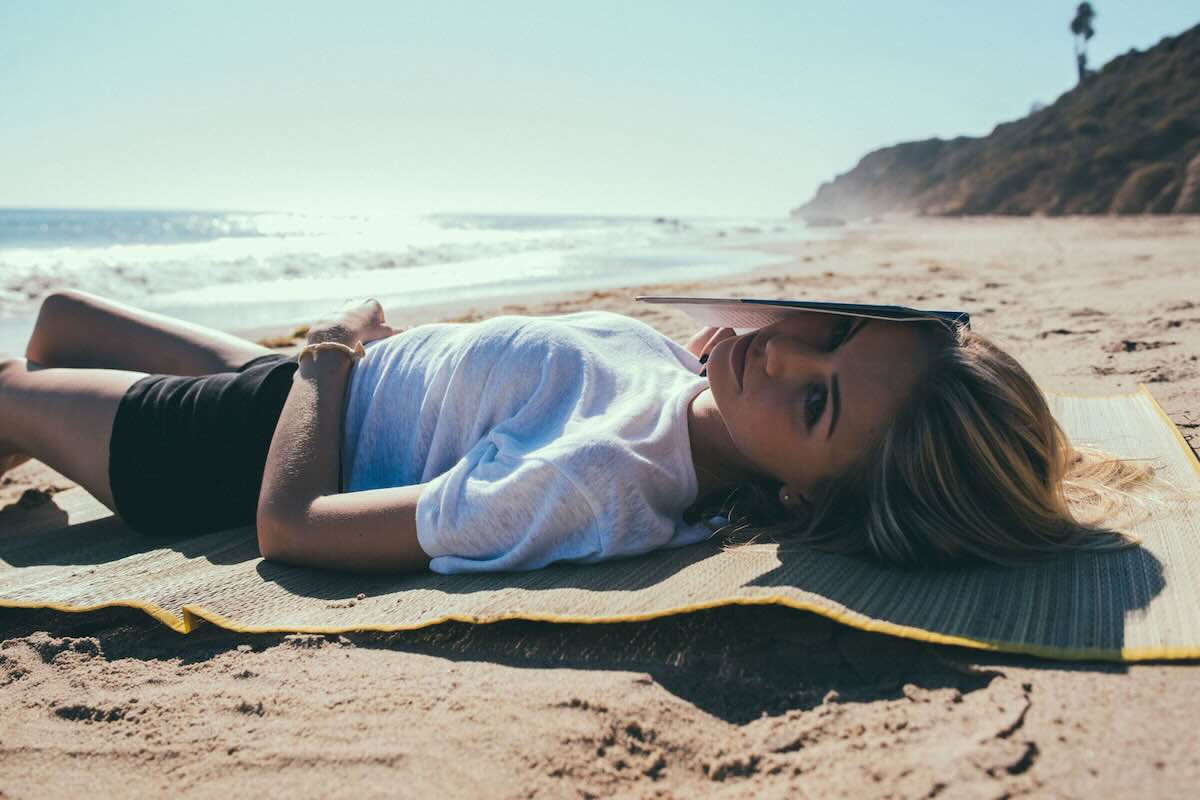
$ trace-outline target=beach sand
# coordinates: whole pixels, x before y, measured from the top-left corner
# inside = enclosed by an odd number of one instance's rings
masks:
[[[808,614],[779,608],[726,608],[644,623],[572,626],[517,622],[480,626],[452,624],[404,634],[246,636],[206,627],[184,638],[129,608],[82,614],[0,609],[0,796],[188,794],[217,797],[234,790],[308,796],[597,797],[810,797],[1190,796],[1200,782],[1200,671],[1194,663],[1124,665],[1052,662],[916,643],[855,631]],[[734,279],[538,298],[501,308],[441,307],[391,321],[397,325],[508,312],[544,314],[602,307],[640,317],[682,342],[696,327],[678,312],[633,303],[639,293],[729,295],[870,301],[969,310],[975,327],[1015,353],[1047,390],[1102,394],[1129,392],[1145,382],[1191,443],[1200,445],[1200,217],[1135,218],[888,220],[849,229],[840,240],[769,244],[782,263]],[[33,461],[4,477],[0,505],[35,504],[71,483]]]

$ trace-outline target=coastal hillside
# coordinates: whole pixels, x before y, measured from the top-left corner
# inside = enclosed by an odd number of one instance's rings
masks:
[[[989,136],[907,142],[868,153],[852,170],[821,186],[814,198],[791,213],[812,222],[863,217],[889,212],[912,212],[931,215],[1132,214],[1200,213],[1200,28],[1199,24],[1177,36],[1166,38],[1146,52],[1132,51],[1114,59],[1050,105],[1016,121],[998,125]]]

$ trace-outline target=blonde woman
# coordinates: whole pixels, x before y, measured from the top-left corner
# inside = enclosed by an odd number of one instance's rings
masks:
[[[736,337],[730,329],[703,329],[684,348],[636,319],[598,311],[543,318],[504,316],[476,323],[423,325],[397,334],[375,300],[354,304],[309,329],[309,347],[291,359],[242,339],[79,292],[60,292],[45,299],[25,355],[0,366],[0,471],[33,456],[77,482],[136,529],[152,536],[178,536],[254,523],[263,556],[288,563],[363,571],[433,570],[444,573],[534,569],[559,561],[585,563],[686,545],[722,532],[735,538],[764,534],[916,567],[971,559],[1012,564],[1076,549],[1127,547],[1125,536],[1077,522],[1068,506],[1072,495],[1110,496],[1145,473],[1072,451],[1029,375],[1011,357],[964,327],[808,313]]]

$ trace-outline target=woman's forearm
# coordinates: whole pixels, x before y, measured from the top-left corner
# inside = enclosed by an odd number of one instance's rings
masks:
[[[322,496],[337,493],[339,488],[342,413],[349,374],[353,363],[344,353],[333,350],[322,350],[303,358],[293,378],[293,384],[278,420],[267,457],[258,506],[258,524],[301,524],[312,502]]]

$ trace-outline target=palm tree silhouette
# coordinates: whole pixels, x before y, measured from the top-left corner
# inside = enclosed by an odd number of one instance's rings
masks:
[[[1075,50],[1080,84],[1088,73],[1086,51],[1087,43],[1094,34],[1092,22],[1097,15],[1089,2],[1081,2],[1077,8],[1075,16],[1071,22],[1070,29],[1075,37]]]

